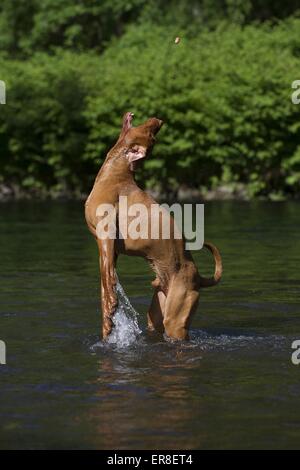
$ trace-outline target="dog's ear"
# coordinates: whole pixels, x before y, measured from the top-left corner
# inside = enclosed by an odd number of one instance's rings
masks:
[[[117,143],[123,140],[125,136],[128,131],[132,126],[132,121],[134,114],[130,112],[128,112],[124,114],[123,119],[122,129],[118,139]]]
[[[131,147],[126,151],[126,156],[130,164],[131,163],[140,159],[145,158],[147,149],[143,146],[139,145],[135,145]]]

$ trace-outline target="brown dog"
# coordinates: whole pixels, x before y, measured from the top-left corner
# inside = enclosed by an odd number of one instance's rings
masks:
[[[213,278],[204,278],[200,276],[189,251],[185,250],[185,242],[183,238],[178,239],[172,236],[168,239],[162,238],[160,229],[158,239],[152,239],[149,235],[147,239],[127,237],[123,239],[120,237],[103,239],[97,236],[97,225],[100,219],[97,209],[100,204],[110,204],[116,209],[116,217],[120,217],[119,206],[119,196],[127,196],[128,211],[132,205],[137,203],[142,204],[147,208],[147,217],[150,221],[150,209],[153,204],[158,205],[150,196],[139,188],[134,179],[134,172],[137,162],[149,155],[155,141],[155,136],[163,124],[162,120],[151,118],[137,128],[131,125],[133,113],[126,113],[123,119],[123,126],[118,141],[109,152],[97,176],[92,190],[85,204],[85,215],[88,226],[97,241],[100,259],[102,312],[103,316],[103,339],[109,335],[113,327],[113,315],[117,306],[117,297],[115,289],[116,281],[115,265],[119,254],[142,256],[148,260],[156,275],[156,279],[152,283],[155,290],[148,314],[148,327],[175,339],[188,339],[188,331],[192,316],[196,309],[199,297],[199,288],[216,285],[219,281],[222,273],[221,257],[216,247],[210,243],[203,243],[213,254],[215,261],[215,273]],[[174,227],[174,220],[170,216],[170,224]]]

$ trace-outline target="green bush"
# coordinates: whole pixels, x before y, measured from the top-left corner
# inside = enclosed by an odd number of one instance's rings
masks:
[[[133,29],[121,40],[107,50],[103,57],[102,94],[89,102],[86,116],[92,131],[89,135],[86,157],[93,159],[100,153],[103,140],[111,138],[118,131],[119,117],[125,109],[131,109],[141,119],[153,114],[164,119],[168,125],[161,132],[159,145],[154,156],[146,163],[143,178],[152,184],[156,181],[169,185],[184,183],[190,186],[212,187],[222,183],[241,182],[247,184],[251,195],[276,193],[281,191],[295,194],[299,193],[300,147],[299,121],[300,107],[291,104],[291,82],[297,78],[299,69],[300,21],[287,22],[273,29],[269,26],[259,27],[249,26],[245,28],[233,27],[200,34],[195,38],[184,40],[176,47],[169,39],[175,35],[175,31]],[[100,122],[106,122],[105,129],[100,126]]]
[[[51,57],[44,55],[37,55],[29,62],[12,62],[5,60],[0,61],[1,74],[7,85],[7,104],[1,107],[1,132],[0,137],[1,159],[1,173],[6,180],[19,184],[24,187],[40,189],[53,187],[59,190],[68,187],[81,189],[85,182],[80,180],[80,176],[85,174],[83,167],[82,156],[84,152],[88,131],[83,113],[87,91],[82,71],[87,70],[90,66],[90,58],[65,54],[63,56]]]
[[[158,137],[159,143],[138,177],[150,187],[159,184],[163,187],[176,188],[182,184],[204,189],[213,188],[221,184],[246,184],[250,196],[260,195],[276,197],[282,195],[300,196],[300,107],[291,103],[291,83],[299,77],[300,53],[300,19],[288,20],[277,25],[221,26],[213,31],[203,31],[194,36],[172,27],[145,25],[130,27],[121,39],[113,41],[102,54],[58,51],[52,56],[39,52],[27,61],[0,58],[0,78],[7,82],[7,105],[0,107],[0,173],[3,180],[41,191],[51,189],[87,192],[108,148],[113,144],[119,132],[122,114],[129,109],[136,114],[136,124],[153,114],[166,122]],[[174,45],[174,37],[179,34],[183,38],[179,45]]]
[[[299,0],[291,0],[284,2],[279,0],[114,0],[13,0],[1,0],[0,7],[0,50],[4,50],[14,57],[27,57],[38,51],[54,52],[57,47],[78,51],[91,50],[102,51],[113,37],[121,37],[129,24],[135,26],[149,21],[153,25],[167,27],[173,24],[191,34],[196,34],[200,29],[207,28],[213,29],[222,21],[243,25],[253,22],[275,21],[294,14],[299,10]]]

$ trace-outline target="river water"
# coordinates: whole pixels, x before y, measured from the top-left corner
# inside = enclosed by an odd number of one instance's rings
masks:
[[[0,204],[0,258],[1,262],[0,319],[0,340],[5,341],[7,349],[7,365],[0,365],[0,447],[12,449],[223,449],[300,448],[300,367],[291,363],[292,342],[300,338],[300,203],[280,203],[212,202],[205,205],[205,236],[218,246],[223,256],[224,276],[219,286],[202,292],[198,310],[193,322],[190,342],[174,344],[146,333],[146,312],[151,298],[153,274],[142,259],[121,257],[118,268],[120,282],[138,314],[133,340],[126,341],[131,330],[107,345],[99,341],[100,326],[98,261],[96,245],[85,225],[82,203],[42,202],[20,202]],[[213,263],[210,255],[203,250],[195,256],[201,274],[210,275]]]

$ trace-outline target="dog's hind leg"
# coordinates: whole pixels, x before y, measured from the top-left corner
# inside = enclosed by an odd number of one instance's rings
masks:
[[[184,340],[189,340],[189,329],[192,317],[196,310],[198,304],[199,294],[198,290],[186,286],[182,280],[177,278],[172,280],[168,293],[165,305],[164,318],[163,322],[164,324],[165,332],[167,336],[173,339]]]
[[[147,316],[148,318],[148,329],[152,331],[154,330],[160,333],[164,332],[163,318],[166,298],[165,294],[160,289],[159,287],[156,287]]]

